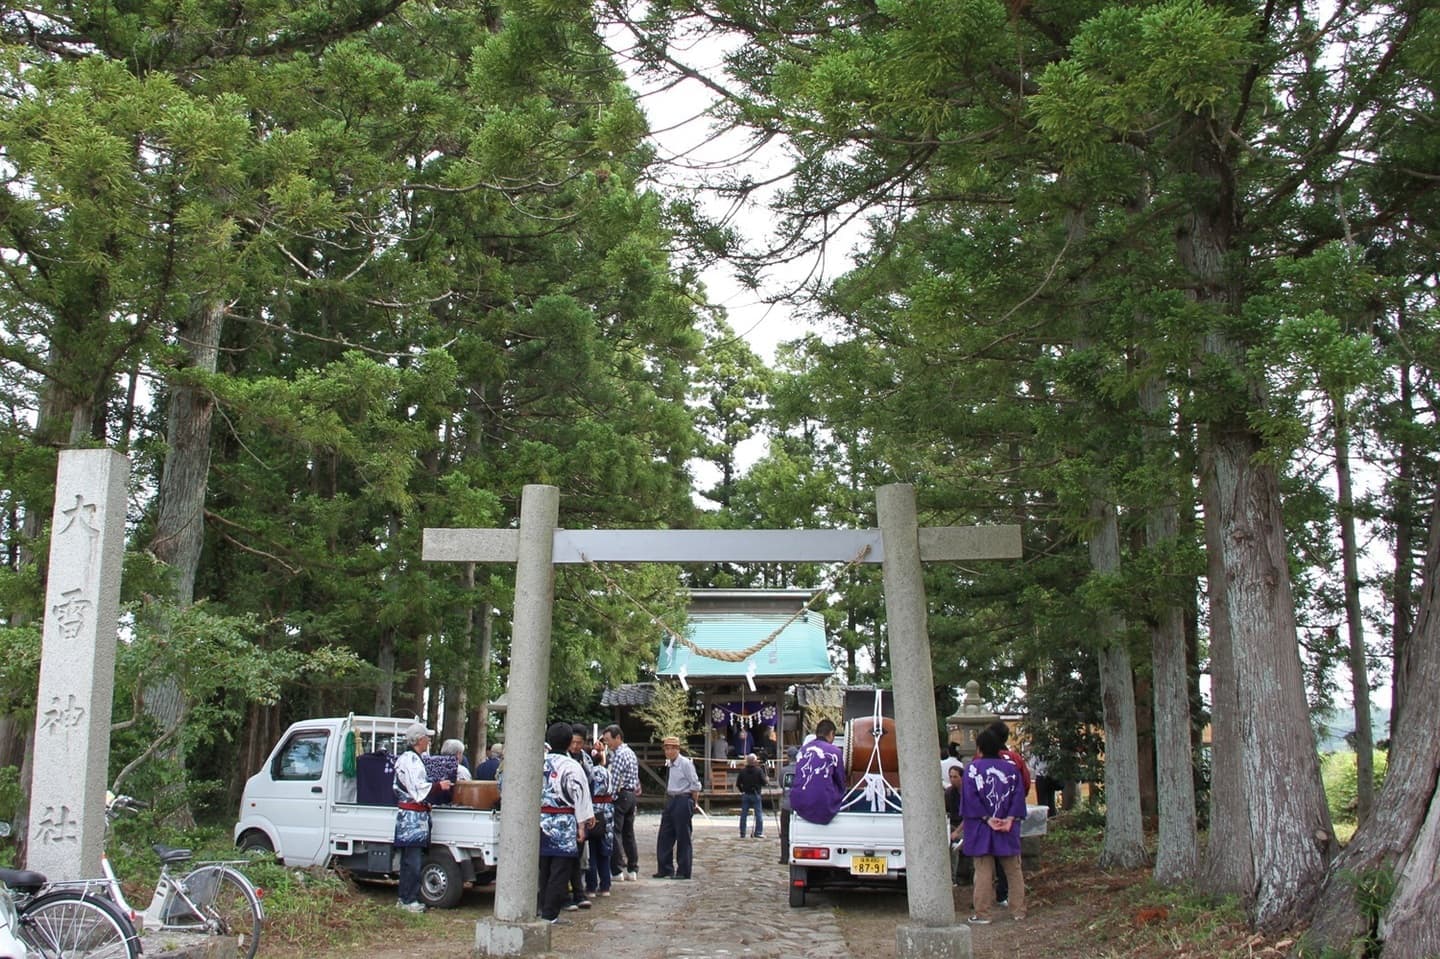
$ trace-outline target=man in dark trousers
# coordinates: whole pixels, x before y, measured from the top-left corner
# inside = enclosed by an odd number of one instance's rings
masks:
[[[740,826],[740,838],[745,838],[745,830],[748,813],[753,809],[755,820],[753,836],[760,839],[763,835],[763,825],[764,821],[762,791],[767,782],[766,775],[756,753],[751,753],[746,756],[746,764],[737,775],[736,785],[741,795]]]
[[[786,748],[786,760],[781,769],[780,830],[780,864],[785,865],[789,864],[789,829],[792,810],[790,798],[796,767],[796,762],[799,747],[791,746]]]
[[[675,736],[667,736],[661,741],[668,769],[666,798],[657,841],[657,871],[652,878],[686,880],[691,879],[692,865],[692,818],[702,787],[693,762],[680,753],[680,739]]]
[[[639,796],[642,792],[639,776],[638,760],[634,752],[624,741],[623,731],[619,725],[613,724],[604,729],[601,735],[602,741],[609,751],[609,768],[616,797],[614,805],[616,848],[612,855],[612,873],[626,881],[638,881],[638,850],[635,837],[635,817]]]

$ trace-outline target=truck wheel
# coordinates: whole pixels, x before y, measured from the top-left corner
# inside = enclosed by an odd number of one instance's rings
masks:
[[[790,871],[789,894],[789,905],[793,908],[800,908],[805,905],[807,882],[807,871],[804,867],[792,866]]]
[[[274,848],[268,837],[264,833],[252,830],[243,835],[238,844],[239,853],[247,858],[254,859],[266,859],[274,857]]]
[[[444,849],[431,853],[422,866],[420,878],[420,898],[427,907],[449,909],[459,904],[463,893],[464,883],[458,863]]]

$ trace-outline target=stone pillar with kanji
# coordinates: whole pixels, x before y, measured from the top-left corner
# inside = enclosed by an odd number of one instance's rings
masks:
[[[123,455],[110,450],[70,450],[60,452],[51,535],[34,740],[26,866],[56,881],[98,875],[102,854],[121,573],[123,559],[129,462]]]

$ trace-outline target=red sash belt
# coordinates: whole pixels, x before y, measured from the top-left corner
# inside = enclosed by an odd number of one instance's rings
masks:
[[[540,811],[545,814],[574,814],[576,810],[572,807],[542,806]]]
[[[616,797],[612,795],[596,795],[593,800],[595,802],[606,802],[613,803]]]
[[[428,812],[432,807],[426,803],[419,803],[402,801],[397,803],[398,808],[407,811],[413,811]]]

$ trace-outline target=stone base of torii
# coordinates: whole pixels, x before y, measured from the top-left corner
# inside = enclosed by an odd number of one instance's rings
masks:
[[[648,531],[565,530],[558,528],[559,494],[556,486],[526,485],[517,530],[425,529],[422,559],[431,561],[515,563],[517,568],[510,672],[504,734],[507,765],[513,770],[531,762],[538,771],[544,754],[555,563],[596,562],[847,562],[869,546],[864,562],[881,562],[894,691],[897,748],[904,805],[909,923],[896,929],[899,959],[970,959],[970,929],[956,923],[950,880],[948,844],[925,839],[948,831],[941,792],[933,788],[938,741],[933,728],[936,712],[922,571],[923,562],[1019,558],[1021,533],[1017,526],[918,528],[914,487],[895,483],[876,490],[878,530]],[[484,955],[515,955],[549,951],[549,926],[536,917],[541,782],[538,776],[510,776],[503,813],[493,919],[477,923],[476,951]]]

